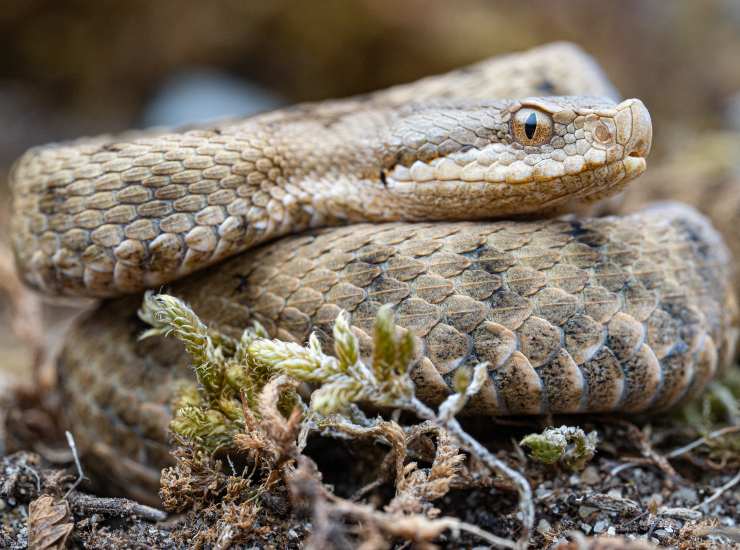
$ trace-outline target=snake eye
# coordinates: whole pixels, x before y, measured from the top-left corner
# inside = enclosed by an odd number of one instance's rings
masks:
[[[511,119],[511,131],[515,140],[522,145],[529,146],[536,146],[548,142],[552,136],[553,130],[553,123],[550,115],[535,109],[525,107],[518,110]]]

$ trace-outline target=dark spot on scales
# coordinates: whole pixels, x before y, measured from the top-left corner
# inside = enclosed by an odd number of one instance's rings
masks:
[[[236,292],[239,293],[243,293],[246,289],[248,285],[248,279],[246,275],[236,274],[234,276],[238,281],[237,287],[236,288]]]
[[[386,171],[382,170],[380,172],[380,179],[384,186],[387,186],[387,184],[385,172]]]
[[[607,240],[603,233],[588,228],[584,228],[580,221],[574,220],[570,220],[571,228],[569,232],[576,242],[587,245],[592,248],[597,248],[606,244]]]

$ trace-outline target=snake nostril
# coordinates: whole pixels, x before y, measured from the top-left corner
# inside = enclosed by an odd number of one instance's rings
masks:
[[[632,149],[628,154],[628,156],[633,157],[642,158],[646,157],[649,151],[650,147],[650,143],[644,140],[640,139],[634,143]]]

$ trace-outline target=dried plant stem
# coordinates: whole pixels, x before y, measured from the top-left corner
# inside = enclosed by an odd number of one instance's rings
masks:
[[[740,426],[736,426],[728,426],[710,433],[682,447],[676,449],[667,454],[665,457],[669,459],[681,456],[713,439],[735,432],[740,431]]]
[[[448,530],[455,532],[467,532],[480,538],[490,544],[514,550],[521,548],[519,544],[497,536],[475,525],[447,516],[435,519],[430,519],[420,514],[408,516],[382,512],[370,506],[342,499],[322,489],[323,497],[329,501],[335,511],[362,519],[381,525],[392,534],[408,538],[409,534],[413,532],[421,535],[421,539],[431,539],[443,531]]]
[[[531,487],[525,477],[519,472],[500,460],[492,453],[474,438],[464,431],[457,420],[453,417],[444,421],[437,416],[433,410],[413,396],[408,403],[407,410],[415,413],[418,417],[428,420],[445,429],[453,436],[460,446],[478,457],[488,468],[512,480],[519,494],[519,506],[522,524],[522,531],[518,541],[520,547],[525,547],[529,539],[529,534],[534,526],[535,513]]]
[[[725,492],[733,487],[739,483],[740,483],[740,472],[738,472],[731,480],[720,487],[709,497],[703,501],[699,504],[691,508],[693,510],[697,510],[712,502],[721,496]]]
[[[84,474],[77,450],[76,443],[72,434],[70,431],[65,431],[65,435],[67,440],[68,445],[72,453],[75,465],[78,473],[78,477],[63,497],[66,498],[78,487],[83,480],[87,479]]]
[[[163,521],[167,518],[167,514],[161,510],[123,498],[101,497],[80,493],[75,491],[69,495],[68,500],[75,511],[79,514],[101,514],[107,516],[115,516],[119,517],[132,516],[136,516],[151,522]]]

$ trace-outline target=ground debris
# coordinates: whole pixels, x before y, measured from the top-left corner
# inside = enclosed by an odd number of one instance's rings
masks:
[[[170,526],[161,523],[165,516],[162,512],[123,498],[106,498],[84,493],[76,490],[64,497],[75,478],[71,471],[53,466],[36,453],[18,452],[1,458],[0,467],[0,547],[11,549],[31,548],[50,549],[73,547],[103,548],[112,544],[128,548],[177,548]]]
[[[739,478],[733,451],[738,430],[707,421],[699,427],[683,422],[678,430],[670,417],[637,424],[605,417],[583,417],[562,419],[565,425],[544,431],[563,435],[565,453],[577,451],[571,468],[562,461],[555,467],[528,458],[516,442],[542,428],[529,419],[492,425],[491,420],[457,419],[454,415],[480,387],[485,364],[469,371],[455,383],[456,392],[435,411],[416,401],[400,359],[410,355],[401,336],[380,320],[387,344],[380,371],[362,362],[348,327],[339,326],[342,361],[329,359],[319,346],[288,348],[266,341],[257,327],[239,340],[229,340],[201,325],[182,308],[175,321],[195,347],[201,385],[180,397],[182,409],[171,444],[175,465],[162,471],[160,494],[165,512],[132,501],[89,494],[90,484],[75,486],[82,477],[69,456],[60,461],[66,468],[52,467],[47,456],[20,451],[0,461],[1,548],[25,548],[31,540],[43,549],[63,544],[93,548],[123,547],[146,548],[397,548],[522,547],[570,550],[640,550],[658,545],[680,548],[727,548],[738,544]],[[302,362],[290,367],[299,370],[310,362],[321,362],[331,385],[313,401],[299,394],[296,380],[286,369],[272,373],[247,355],[256,344],[284,364],[298,353]],[[381,394],[397,410],[365,407],[354,399]],[[225,427],[214,436],[202,429]],[[241,371],[244,362],[254,370]]]

